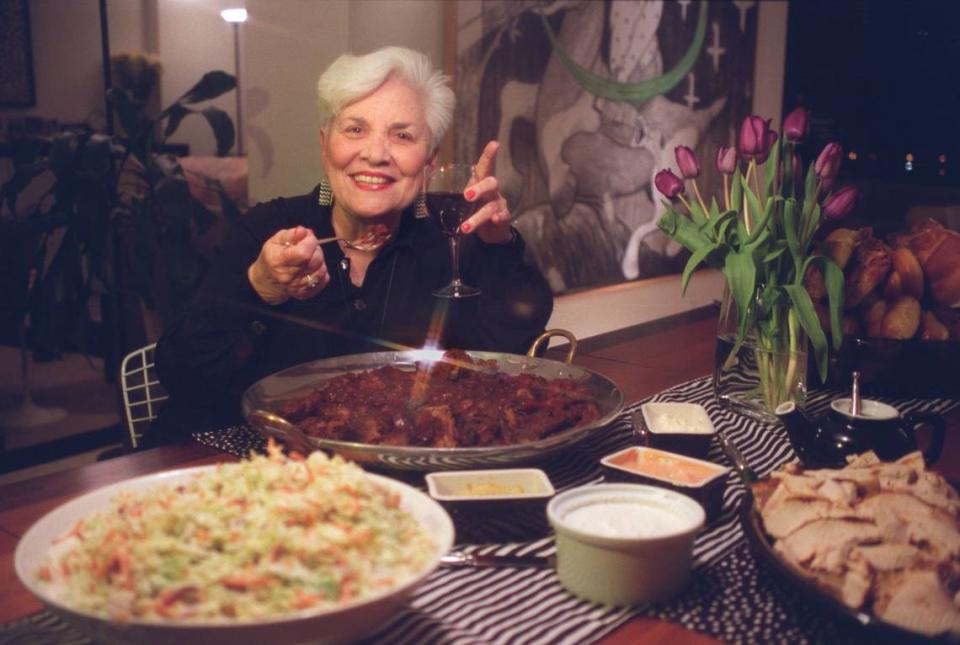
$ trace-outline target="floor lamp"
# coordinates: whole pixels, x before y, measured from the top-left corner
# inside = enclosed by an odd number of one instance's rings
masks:
[[[221,11],[221,17],[227,22],[231,24],[233,29],[234,55],[236,86],[235,90],[236,96],[237,148],[237,156],[244,156],[243,139],[243,124],[241,100],[240,67],[239,30],[240,24],[246,21],[248,15],[246,9],[242,8],[232,8]]]

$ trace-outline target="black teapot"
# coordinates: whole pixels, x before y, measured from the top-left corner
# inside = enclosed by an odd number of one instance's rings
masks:
[[[936,413],[916,412],[900,413],[895,407],[875,400],[861,399],[859,395],[858,374],[854,372],[852,397],[833,400],[825,417],[813,419],[793,402],[786,402],[776,408],[775,413],[785,426],[791,443],[802,464],[808,468],[840,468],[846,465],[846,457],[872,450],[884,461],[892,461],[917,449],[914,437],[914,429],[928,423],[933,429],[932,440],[923,455],[926,464],[931,465],[941,456],[945,435],[944,419]]]

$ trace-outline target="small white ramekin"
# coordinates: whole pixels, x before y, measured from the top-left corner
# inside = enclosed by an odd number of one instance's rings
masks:
[[[556,534],[557,572],[561,584],[576,596],[592,602],[621,606],[664,600],[678,593],[686,584],[691,566],[694,537],[705,522],[705,511],[696,501],[680,493],[652,486],[636,484],[598,484],[571,489],[554,497],[547,506],[547,516]],[[655,518],[666,521],[666,526],[659,531],[650,530]],[[585,524],[582,520],[586,512],[592,521]],[[635,521],[624,524],[624,519],[630,517]],[[611,529],[619,524],[618,532]]]

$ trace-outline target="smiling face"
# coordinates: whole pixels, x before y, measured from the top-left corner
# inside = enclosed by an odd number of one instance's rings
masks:
[[[374,223],[395,224],[404,208],[412,203],[421,189],[424,166],[434,159],[429,150],[431,135],[426,123],[423,102],[418,92],[402,80],[390,79],[370,94],[344,107],[321,134],[324,169],[335,199],[334,220],[351,232]]]

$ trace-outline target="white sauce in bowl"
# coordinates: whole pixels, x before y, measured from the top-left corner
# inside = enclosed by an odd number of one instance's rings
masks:
[[[663,507],[626,500],[611,499],[598,501],[573,507],[564,515],[563,520],[568,527],[586,533],[614,538],[650,538],[674,534],[688,527],[690,523]]]

